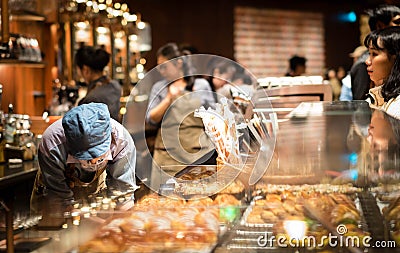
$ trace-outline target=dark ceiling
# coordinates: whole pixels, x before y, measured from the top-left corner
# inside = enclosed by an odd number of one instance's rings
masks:
[[[325,43],[326,59],[325,66],[340,66],[351,67],[352,61],[348,56],[360,43],[360,32],[358,23],[342,23],[333,18],[342,12],[354,11],[357,15],[364,14],[365,10],[376,7],[381,4],[394,4],[400,6],[400,0],[337,0],[333,1],[323,0],[219,0],[203,0],[199,1],[181,0],[124,0],[128,5],[131,11],[141,13],[142,19],[150,23],[152,32],[152,43],[153,49],[144,56],[149,60],[145,68],[150,68],[156,65],[155,53],[158,48],[168,42],[187,43],[195,46],[203,53],[211,53],[234,59],[233,32],[234,14],[234,6],[248,6],[260,8],[269,8],[319,12],[325,15]]]

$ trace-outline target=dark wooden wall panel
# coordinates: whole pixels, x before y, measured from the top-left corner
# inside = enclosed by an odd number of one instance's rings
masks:
[[[341,23],[336,19],[338,13],[350,11],[355,11],[358,15],[363,13],[365,9],[387,2],[389,0],[339,0],[335,1],[307,0],[300,1],[294,0],[269,1],[263,0],[206,0],[198,1],[176,0],[126,0],[131,10],[140,12],[144,21],[150,22],[152,27],[153,43],[153,49],[145,54],[148,61],[145,69],[150,69],[156,65],[155,53],[158,48],[167,42],[188,43],[193,45],[202,53],[215,54],[234,59],[234,6],[245,6],[257,8],[263,8],[287,10],[296,10],[310,12],[318,12],[324,15],[324,27],[325,67],[331,67],[343,66],[347,69],[351,67],[352,61],[348,55],[359,43],[360,32],[358,23]]]
[[[253,73],[256,77],[277,76],[283,76],[288,70],[288,59],[295,55],[306,57],[307,61],[306,75],[319,75],[323,73],[325,58],[323,17],[322,13],[314,12],[296,11],[239,6],[235,8],[234,37],[234,57],[238,63],[243,65]]]

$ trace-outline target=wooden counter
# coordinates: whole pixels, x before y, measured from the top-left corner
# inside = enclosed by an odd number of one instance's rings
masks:
[[[7,253],[11,253],[14,252],[14,212],[16,203],[14,203],[16,198],[20,195],[20,190],[25,191],[21,194],[29,194],[29,189],[25,189],[22,186],[32,185],[34,181],[38,167],[36,161],[31,162],[26,162],[19,164],[11,164],[5,163],[0,165],[0,198],[2,206],[5,210],[6,240],[6,247]],[[29,205],[29,201],[27,204]]]

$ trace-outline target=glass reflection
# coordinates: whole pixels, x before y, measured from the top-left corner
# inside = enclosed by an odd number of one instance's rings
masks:
[[[378,176],[378,178],[384,178],[390,176],[393,180],[399,167],[399,159],[400,151],[399,146],[400,142],[399,129],[399,120],[394,118],[379,110],[375,110],[372,112],[371,121],[368,130],[367,140],[369,144],[370,152],[372,175]]]

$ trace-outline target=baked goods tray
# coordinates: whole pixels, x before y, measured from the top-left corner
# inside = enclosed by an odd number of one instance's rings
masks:
[[[382,241],[386,243],[388,249],[392,250],[389,252],[400,252],[400,196],[399,185],[392,185],[389,187],[385,186],[383,187],[379,186],[375,188],[370,189],[370,191],[364,194],[365,202],[370,203],[374,203],[374,210],[380,214],[379,218],[372,219],[372,222],[378,223],[380,226],[383,222],[384,232],[379,234],[376,237],[381,243]]]
[[[295,226],[294,231],[300,231],[305,229],[305,237],[309,238],[314,237],[319,238],[330,232],[319,221],[309,216],[305,211],[300,211],[305,208],[303,203],[299,204],[285,206],[274,203],[273,198],[264,196],[255,196],[248,207],[245,211],[240,221],[232,231],[228,231],[217,247],[239,252],[246,250],[251,250],[255,252],[261,251],[282,252],[293,252],[294,248],[300,252],[318,252],[332,248],[324,242],[320,245],[301,245],[306,241],[297,241],[297,244],[293,244],[288,240],[289,244],[276,243],[278,238],[293,238],[287,234],[294,233],[287,230],[289,226]],[[362,215],[360,215],[357,226],[354,231],[367,231],[368,229],[364,219]],[[361,209],[358,197],[352,195],[357,210]],[[347,247],[342,247],[339,252],[351,252]],[[261,201],[268,206],[257,205],[257,201]],[[339,201],[339,197],[336,197],[337,201]],[[277,216],[273,216],[274,211]],[[338,249],[334,249],[336,253]],[[284,208],[286,213],[283,212]]]
[[[237,179],[238,171],[236,167],[227,165],[217,171],[217,165],[191,165],[187,166],[173,165],[164,166],[164,169],[171,170],[180,170],[175,176],[175,182],[162,184],[160,185],[159,194],[164,196],[173,195],[177,195],[186,199],[190,199],[194,197],[205,196],[209,196],[212,198],[221,193],[227,193],[233,195],[238,199],[241,200],[245,197],[246,192],[245,185]]]
[[[377,203],[377,198],[369,191],[364,190],[357,193],[357,197],[359,201],[359,208],[362,212],[363,219],[365,224],[364,228],[368,230],[368,234],[362,239],[368,239],[362,241],[361,244],[365,243],[364,247],[357,248],[352,246],[346,247],[352,252],[378,252],[383,253],[396,252],[400,252],[400,246],[399,241],[396,242],[390,235],[394,232],[383,215],[386,215],[385,209],[382,216],[382,211]],[[346,240],[352,237],[352,234],[348,235],[347,233],[342,233],[338,226],[344,226],[340,224],[336,227],[325,218],[323,213],[317,208],[310,206],[308,202],[305,203],[305,208],[309,211],[310,215],[319,220],[332,234],[336,235],[341,239]]]
[[[217,196],[214,200],[208,197],[195,199],[186,200],[178,197],[166,197],[155,194],[150,194],[138,200],[130,210],[123,212],[116,212],[101,223],[94,236],[87,241],[84,241],[79,247],[78,252],[177,252],[181,253],[196,252],[212,252],[219,239],[231,225],[240,219],[242,211],[246,208],[240,206],[240,201],[228,194],[224,194]]]
[[[123,230],[119,232],[113,230],[118,230],[119,226],[117,224],[122,221],[117,218],[107,223],[108,229],[104,226],[100,227],[95,233],[95,236],[87,241],[81,243],[67,252],[70,253],[98,253],[102,252],[125,253],[180,253],[207,253],[212,251],[218,240],[208,241],[205,238],[209,237],[211,231],[203,228],[200,228],[196,230],[181,230],[181,231],[161,229],[148,235],[146,231],[125,231]],[[133,224],[140,223],[139,219],[133,219],[127,222],[129,222]],[[185,237],[191,237],[193,241],[185,240]],[[164,223],[164,219],[160,217],[159,221]],[[153,224],[156,226],[164,226],[161,224]],[[125,225],[131,226],[131,224],[124,224]]]
[[[155,243],[151,246],[141,246],[139,242],[138,244],[139,245],[123,251],[120,253],[208,253],[212,252],[215,246],[213,245],[208,245],[208,244],[203,247],[193,247],[193,248],[189,245],[177,245],[177,247],[176,248],[170,245],[157,244]],[[121,252],[119,251],[110,251],[107,250],[103,251],[88,251],[86,252],[97,253],[98,253]],[[78,249],[74,249],[68,252],[69,253],[74,253],[85,252],[87,251],[82,251]],[[182,248],[182,247],[186,247],[187,248]]]

